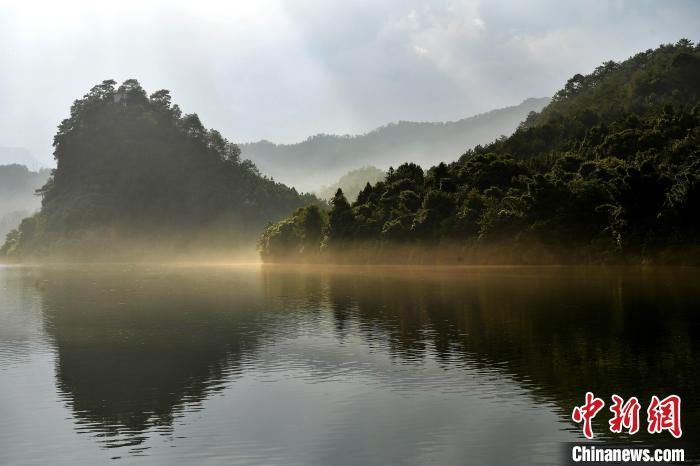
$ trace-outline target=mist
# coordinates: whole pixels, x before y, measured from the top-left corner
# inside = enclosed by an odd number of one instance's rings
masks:
[[[124,0],[110,4],[84,0],[0,0],[0,464],[306,464],[559,464],[575,446],[596,444],[596,451],[672,453],[683,464],[700,462],[700,286],[700,1],[600,0],[585,2],[493,0]]]
[[[31,171],[25,166],[16,164],[6,165],[0,164],[0,238],[4,238],[7,233],[18,226],[21,220],[38,210],[42,204],[39,197],[35,195],[35,191],[44,185],[49,176],[49,170]]]
[[[319,135],[311,137],[300,143],[286,145],[282,144],[276,145],[266,141],[241,145],[242,156],[253,161],[262,173],[301,190],[323,194],[322,186],[334,183],[338,179],[365,165],[373,164],[384,170],[398,166],[409,160],[427,169],[441,162],[449,163],[457,159],[468,149],[493,142],[499,137],[511,135],[521,122],[525,120],[530,112],[538,112],[549,103],[550,98],[528,99],[518,105],[495,110],[456,121],[444,122],[417,122],[403,121],[386,125],[364,134],[351,136]],[[367,178],[360,183],[360,189],[370,180],[373,185],[376,180]]]
[[[310,0],[242,2],[124,1],[110,9],[86,0],[59,2],[25,0],[0,4],[0,109],[0,145],[27,148],[42,166],[53,166],[51,141],[58,123],[67,116],[71,103],[97,82],[110,77],[117,80],[137,77],[146,89],[169,88],[185,112],[197,111],[206,127],[218,128],[228,139],[241,143],[264,139],[277,143],[297,143],[314,134],[360,134],[395,121],[450,121],[519,103],[528,97],[551,96],[572,74],[591,69],[607,59],[620,60],[635,52],[694,35],[698,29],[700,6],[697,2],[673,2],[673,8],[658,2],[588,2],[575,5],[552,1],[528,2],[433,1],[329,2]]]

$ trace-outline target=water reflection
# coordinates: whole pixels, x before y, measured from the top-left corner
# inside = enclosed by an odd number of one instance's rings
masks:
[[[607,399],[614,393],[627,397],[636,395],[644,402],[654,394],[679,394],[682,398],[686,440],[698,440],[700,363],[698,359],[700,340],[700,291],[695,270],[673,269],[529,268],[497,268],[410,270],[390,269],[338,272],[323,276],[338,335],[341,339],[349,325],[356,327],[366,340],[404,360],[419,360],[429,353],[439,359],[446,370],[455,368],[459,360],[472,367],[499,368],[543,400],[556,402],[562,418],[568,420],[573,406],[582,402],[582,394],[589,390]],[[279,270],[269,269],[264,278],[271,282],[282,280]],[[598,432],[607,431],[606,414],[598,427]],[[307,273],[302,274],[308,280],[319,279]],[[634,439],[643,440],[644,434],[638,434]]]
[[[177,419],[198,410],[213,393],[237,390],[236,383],[247,373],[253,373],[284,398],[300,380],[313,393],[315,383],[341,393],[353,391],[355,401],[333,399],[332,414],[346,421],[332,421],[323,441],[304,446],[327,460],[365,437],[352,439],[352,429],[368,422],[385,428],[376,433],[396,455],[384,459],[392,462],[414,449],[416,455],[452,450],[456,458],[498,455],[503,441],[521,441],[532,446],[532,455],[552,459],[552,451],[533,441],[558,426],[535,426],[533,409],[553,410],[570,430],[576,429],[568,420],[573,405],[579,403],[587,389],[606,399],[613,393],[647,400],[653,394],[677,393],[682,396],[685,440],[699,439],[698,289],[695,271],[667,269],[651,270],[543,268],[407,269],[361,269],[305,270],[275,267],[252,268],[94,267],[44,268],[32,272],[43,303],[44,328],[56,347],[56,384],[82,431],[91,432],[105,448],[127,447],[132,455],[142,453],[152,435],[172,435]],[[273,442],[273,426],[257,432],[255,441],[233,445],[239,452],[252,450],[268,463],[282,462],[290,456],[277,450],[266,455],[264,448]],[[280,424],[293,424],[284,405],[254,406],[258,417],[277,418]],[[381,398],[382,389],[421,400],[390,412],[381,410],[388,406],[404,406]],[[305,415],[312,416],[325,398],[320,392],[316,401],[310,400]],[[500,405],[505,411],[501,418],[482,412]],[[484,447],[469,443],[486,428]],[[595,431],[606,432],[607,412]],[[373,409],[357,409],[357,396]],[[251,408],[240,405],[231,411],[232,416]],[[473,420],[461,412],[462,405],[468,405]],[[224,421],[214,429],[233,428]],[[250,396],[239,401],[255,404]],[[454,408],[435,418],[447,406]]]
[[[18,269],[0,265],[0,370],[26,362],[29,354],[42,351],[45,346],[42,324],[42,314],[40,308],[41,297],[37,291],[31,278],[26,274],[18,273]]]
[[[218,278],[212,274],[191,273],[181,270],[163,274],[162,269],[42,269],[40,284],[44,305],[45,327],[55,343],[57,384],[85,431],[97,430],[106,447],[138,445],[147,438],[142,432],[157,426],[161,433],[169,433],[174,418],[185,404],[192,411],[208,395],[223,388],[223,381],[239,373],[242,357],[254,347],[263,329],[252,317],[259,304],[255,301],[257,284],[250,275],[237,276],[232,280]]]

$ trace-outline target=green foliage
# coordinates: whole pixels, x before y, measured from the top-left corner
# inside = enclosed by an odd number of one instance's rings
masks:
[[[302,194],[262,176],[251,162],[240,158],[240,149],[221,136],[218,131],[205,128],[196,114],[183,115],[178,106],[172,104],[168,90],[158,90],[149,97],[136,80],[130,79],[115,89],[116,81],[108,80],[95,86],[81,99],[74,101],[69,117],[62,121],[54,138],[56,169],[46,184],[39,191],[43,199],[41,212],[36,221],[43,227],[38,231],[25,221],[2,248],[8,253],[39,253],[31,244],[42,244],[42,250],[56,251],[68,245],[82,247],[87,236],[95,238],[97,248],[111,248],[108,232],[126,240],[138,235],[155,244],[175,236],[186,242],[199,237],[204,244],[213,241],[227,247],[237,246],[236,240],[254,235],[266,222],[279,219],[290,210],[318,200],[313,196]]]
[[[258,242],[258,249],[264,260],[271,261],[283,259],[289,261],[297,261],[313,259],[318,256],[323,233],[328,225],[328,215],[316,205],[310,205],[296,210],[292,216],[274,224],[268,224]]]
[[[700,48],[683,39],[674,45],[664,45],[637,55],[621,63],[606,62],[589,75],[575,74],[540,114],[531,113],[512,136],[468,151],[452,164],[440,163],[425,172],[413,163],[389,170],[384,180],[364,187],[351,207],[336,195],[331,215],[334,223],[322,241],[330,245],[336,240],[359,244],[412,244],[418,246],[460,245],[461,250],[491,251],[504,246],[514,253],[508,261],[538,262],[544,260],[543,250],[557,255],[560,262],[645,262],[700,263],[696,242],[700,234],[698,181],[700,176]]]
[[[327,239],[334,242],[339,242],[351,239],[354,233],[354,218],[352,210],[341,189],[338,189],[335,195],[331,201],[331,208],[328,214]]]
[[[0,255],[13,255],[17,256],[22,255],[38,250],[43,250],[45,246],[42,243],[42,237],[45,231],[45,227],[43,219],[38,212],[32,216],[25,218],[21,221],[18,228],[11,231],[7,234],[5,243],[0,248]]]

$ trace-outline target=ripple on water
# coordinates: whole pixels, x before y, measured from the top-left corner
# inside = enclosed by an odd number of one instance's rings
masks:
[[[8,293],[0,294],[0,413],[14,428],[0,428],[0,448],[22,460],[22,449],[64,462],[97,463],[112,457],[126,463],[145,455],[155,462],[250,464],[407,463],[459,464],[467,458],[476,462],[547,463],[558,455],[557,441],[578,439],[566,412],[583,388],[653,386],[663,390],[673,367],[678,386],[697,391],[697,353],[689,309],[697,293],[672,280],[659,290],[635,277],[628,289],[613,280],[592,279],[565,272],[520,275],[516,272],[426,277],[305,273],[278,275],[257,271],[130,269],[128,274],[114,270],[42,271],[39,279],[0,278]],[[654,340],[644,325],[662,311],[668,326],[656,330],[662,337]],[[32,430],[28,423],[38,421],[47,427]],[[508,452],[520,449],[524,457],[515,458]],[[690,395],[687,408],[698,410]]]

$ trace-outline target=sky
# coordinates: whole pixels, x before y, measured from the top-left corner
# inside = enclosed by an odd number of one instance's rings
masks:
[[[700,41],[700,1],[589,1],[371,0],[140,1],[98,2],[91,0],[0,0],[0,146],[26,147],[44,167],[53,165],[51,140],[60,121],[68,116],[71,103],[104,79],[138,79],[149,93],[165,87],[185,113],[197,113],[207,127],[215,128],[233,142],[247,142],[265,139],[280,143],[298,142],[316,133],[357,134],[397,120],[434,121],[454,120],[520,102],[529,97],[552,96],[574,73],[588,73],[603,61],[624,59],[638,52],[683,38]]]

